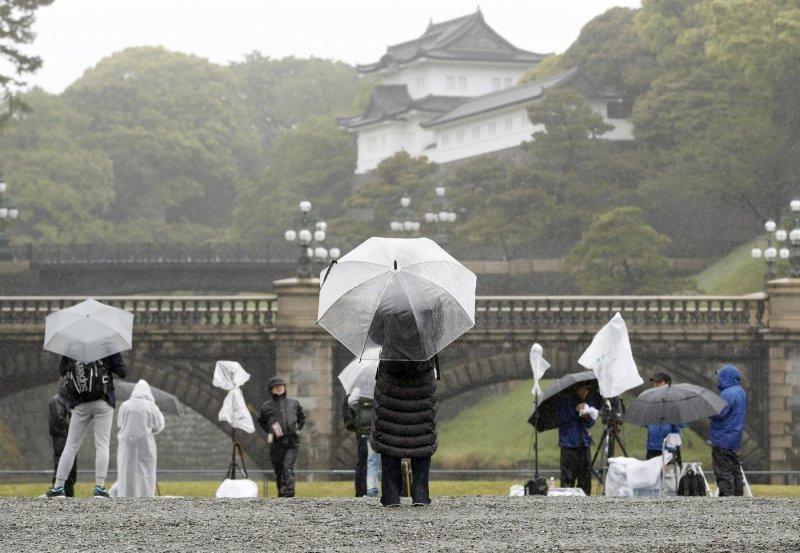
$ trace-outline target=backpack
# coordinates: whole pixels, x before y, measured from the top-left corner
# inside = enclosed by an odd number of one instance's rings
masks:
[[[374,399],[361,397],[363,398],[359,398],[358,403],[355,408],[355,428],[357,432],[363,435],[368,435],[371,431],[374,403]]]
[[[678,485],[677,496],[706,496],[706,485],[703,476],[690,468],[686,472],[681,478]]]
[[[546,480],[542,475],[538,475],[533,478],[529,480],[525,483],[524,490],[525,495],[548,495],[548,485]]]
[[[85,403],[105,398],[110,377],[106,368],[101,359],[87,364],[78,361],[74,361],[67,370],[65,387],[71,397],[79,399],[81,403]]]

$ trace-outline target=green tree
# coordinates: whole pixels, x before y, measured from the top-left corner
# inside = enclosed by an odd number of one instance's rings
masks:
[[[298,203],[303,200],[312,200],[314,216],[320,219],[329,219],[340,214],[342,204],[352,191],[356,158],[355,139],[353,135],[339,129],[334,120],[326,117],[309,118],[296,128],[282,132],[275,141],[271,157],[272,161],[266,170],[246,182],[237,201],[235,221],[235,236],[242,239],[258,241],[283,242],[283,231],[292,224],[292,218],[298,214]]]
[[[645,222],[640,209],[635,207],[620,207],[594,217],[593,223],[570,252],[565,261],[567,267],[575,276],[582,293],[597,295],[626,294],[666,294],[681,288],[686,283],[668,277],[669,260],[660,253],[671,242],[667,236],[659,233]]]
[[[87,147],[104,151],[113,162],[116,197],[112,208],[121,222],[144,220],[152,224],[195,224],[223,230],[231,223],[239,183],[261,166],[258,140],[239,98],[239,88],[230,71],[198,57],[169,52],[161,48],[129,48],[102,61],[66,90],[62,97],[75,109],[91,118],[91,131],[81,137]]]
[[[91,133],[91,119],[70,108],[61,98],[39,90],[22,97],[32,110],[17,114],[0,138],[0,162],[13,197],[20,211],[20,219],[12,228],[16,242],[44,242],[97,241],[97,235],[106,236],[109,229],[103,222],[114,217],[110,207],[115,197],[112,163],[102,150],[86,148],[75,138]]]
[[[35,37],[32,28],[35,22],[36,11],[40,8],[52,4],[53,0],[6,0],[0,4],[0,60],[4,68],[0,76],[0,126],[7,121],[11,114],[25,106],[15,94],[16,89],[25,85],[24,75],[33,73],[41,67],[43,61],[40,57],[27,54],[22,47],[32,43]]]
[[[354,100],[369,84],[360,80],[354,68],[343,63],[314,58],[302,59],[291,57],[276,59],[265,57],[257,51],[245,56],[245,61],[230,65],[241,88],[241,98],[260,137],[265,152],[269,154],[272,144],[280,132],[292,129],[307,119],[320,116],[331,118],[348,114],[354,109]]]

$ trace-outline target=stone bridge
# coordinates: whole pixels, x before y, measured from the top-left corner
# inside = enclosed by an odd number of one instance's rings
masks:
[[[748,296],[548,297],[478,297],[476,305],[476,326],[441,353],[442,378],[439,397],[446,399],[496,383],[530,378],[528,355],[532,342],[541,343],[552,366],[549,378],[580,370],[576,359],[615,312],[620,312],[627,323],[635,357],[644,378],[665,369],[681,380],[715,388],[714,371],[725,362],[739,366],[750,400],[744,452],[750,468],[779,471],[800,469],[800,400],[800,280],[771,281],[766,293]],[[214,364],[219,359],[239,360],[253,377],[242,389],[254,415],[265,397],[266,381],[276,373],[288,381],[289,395],[299,398],[309,413],[309,425],[304,434],[303,468],[327,469],[337,464],[343,446],[338,413],[344,395],[335,377],[353,356],[315,324],[318,287],[317,279],[289,279],[275,282],[277,296],[177,297],[120,296],[95,298],[135,313],[134,350],[125,354],[133,379],[144,378],[154,385],[177,395],[183,402],[228,432],[231,427],[216,420],[225,393],[211,386]],[[0,299],[0,398],[54,380],[55,355],[41,350],[44,317],[50,312],[76,303],[85,297],[6,297]],[[253,435],[236,436],[252,459],[266,461],[266,444],[260,429]],[[773,476],[773,483],[783,481],[781,476]]]

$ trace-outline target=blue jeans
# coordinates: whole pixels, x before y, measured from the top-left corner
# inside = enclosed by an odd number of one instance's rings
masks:
[[[368,449],[366,479],[366,495],[370,497],[376,497],[379,493],[379,483],[381,475],[381,455],[373,450],[369,444],[367,444]]]

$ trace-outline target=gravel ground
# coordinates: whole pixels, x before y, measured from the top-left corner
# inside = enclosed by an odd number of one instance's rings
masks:
[[[178,552],[237,551],[325,552],[340,551],[390,553],[397,551],[432,551],[465,552],[475,551],[624,552],[708,552],[800,552],[800,499],[756,498],[719,498],[489,497],[436,497],[430,507],[413,507],[405,502],[400,508],[383,508],[374,498],[288,499],[233,499],[165,498],[143,499],[44,499],[0,498],[0,550],[16,552],[73,551],[119,552],[138,551]]]

